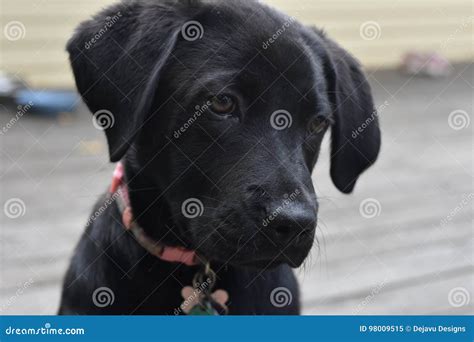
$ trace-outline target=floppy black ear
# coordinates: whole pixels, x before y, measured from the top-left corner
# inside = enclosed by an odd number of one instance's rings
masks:
[[[332,129],[331,164],[331,176],[334,183],[339,190],[344,193],[351,193],[359,176],[376,161],[380,150],[381,142],[381,137],[377,112],[374,105],[370,86],[358,62],[346,51],[329,39],[324,37],[325,44],[327,48],[327,58],[325,67],[328,83],[328,93],[333,108],[334,122]]]
[[[327,83],[327,90],[333,117],[331,151],[331,176],[334,183],[339,190],[344,193],[352,193],[359,175],[374,163],[378,156],[381,144],[381,137],[377,112],[374,107],[370,86],[357,61],[346,51],[334,42],[325,36],[323,32],[313,28],[303,28],[302,35],[312,52],[315,58],[321,64]]]
[[[159,5],[150,6],[143,3],[133,2],[128,4],[124,3],[107,8],[92,19],[81,24],[67,46],[77,87],[89,109],[96,115],[96,122],[104,127],[109,147],[110,159],[114,162],[120,160],[129,148],[151,110],[161,72],[175,46],[180,30],[181,20],[172,8]]]

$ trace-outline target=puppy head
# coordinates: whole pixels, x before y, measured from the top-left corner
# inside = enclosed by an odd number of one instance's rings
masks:
[[[88,106],[101,123],[104,113],[110,116],[103,121],[112,162],[125,159],[130,185],[132,206],[140,224],[157,237],[193,248],[208,258],[225,263],[266,267],[284,262],[296,267],[302,263],[312,246],[317,220],[317,202],[311,178],[324,134],[330,129],[332,133],[331,175],[335,185],[344,193],[351,193],[360,174],[376,160],[380,146],[380,134],[369,86],[356,61],[346,52],[318,31],[309,28],[257,2],[249,1],[171,1],[157,3],[135,2],[113,6],[82,25],[67,45],[78,88]],[[170,230],[157,232],[156,227],[164,221]],[[354,137],[352,132],[368,122],[367,128]],[[98,37],[105,24],[109,28]]]

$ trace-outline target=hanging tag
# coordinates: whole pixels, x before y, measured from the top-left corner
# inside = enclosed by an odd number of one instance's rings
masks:
[[[198,272],[195,276],[193,282],[193,287],[189,286],[183,288],[181,292],[184,301],[181,305],[181,309],[188,315],[225,315],[228,311],[226,303],[229,299],[228,292],[222,289],[212,292],[215,285],[216,277],[215,273],[211,269],[209,263],[207,263],[203,272]]]

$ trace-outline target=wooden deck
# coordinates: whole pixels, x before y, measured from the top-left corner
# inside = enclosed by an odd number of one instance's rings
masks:
[[[472,123],[467,129],[455,130],[448,125],[448,115],[455,110],[465,110],[472,118],[473,66],[457,66],[452,78],[439,79],[412,78],[388,71],[372,73],[370,78],[379,105],[387,101],[387,106],[381,113],[384,143],[380,160],[360,181],[354,195],[346,196],[338,193],[328,178],[328,156],[326,149],[314,176],[321,203],[318,243],[304,267],[297,271],[302,283],[304,312],[308,314],[474,314],[473,258],[472,193]],[[77,117],[64,117],[58,120],[24,116],[0,139],[0,173],[1,205],[11,198],[19,198],[25,203],[26,213],[17,219],[8,218],[1,211],[0,308],[2,314],[54,314],[58,306],[61,280],[75,244],[81,234],[92,204],[109,183],[112,167],[107,163],[106,150],[101,132],[93,128],[89,114],[81,112]],[[379,215],[373,218],[364,218],[359,211],[361,202],[370,197],[380,203]],[[450,305],[449,293],[459,287],[466,300]],[[4,126],[12,117],[3,111],[0,116],[0,125]]]

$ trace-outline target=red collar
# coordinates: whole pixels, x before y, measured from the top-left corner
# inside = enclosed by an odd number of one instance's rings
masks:
[[[151,254],[165,261],[172,262],[178,262],[190,266],[198,265],[197,256],[195,251],[188,250],[181,247],[169,247],[149,237],[143,229],[134,220],[129,198],[128,188],[124,182],[124,169],[123,164],[119,161],[114,172],[111,186],[109,192],[113,199],[117,201],[118,207],[122,214],[122,221],[126,230],[131,232],[140,245]]]

